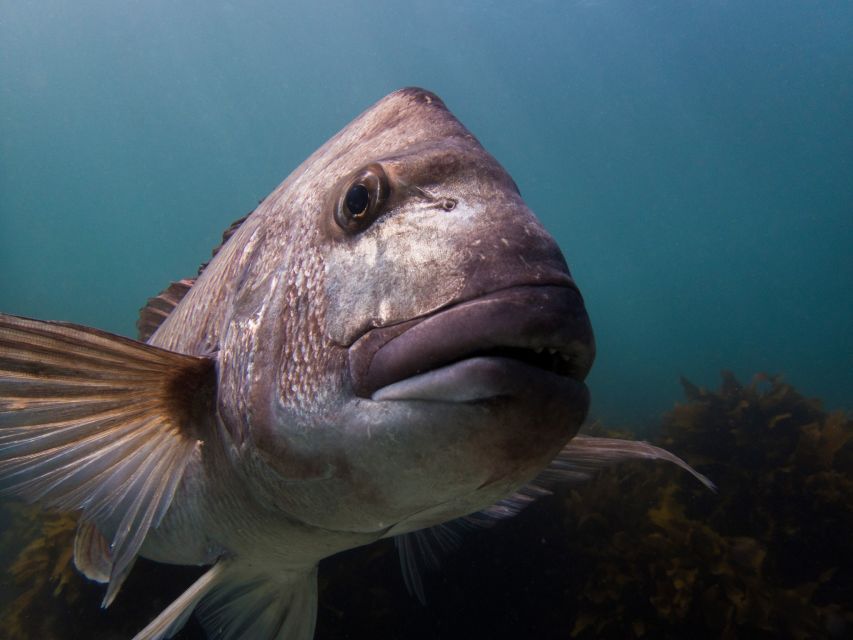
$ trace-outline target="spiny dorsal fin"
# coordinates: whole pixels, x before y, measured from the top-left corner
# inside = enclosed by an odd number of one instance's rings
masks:
[[[212,250],[211,259],[217,255],[224,245],[236,232],[249,216],[253,212],[251,211],[232,223],[222,234],[222,239],[219,245]],[[204,263],[200,266],[196,277],[202,273],[209,263],[209,261]]]
[[[191,289],[197,278],[204,270],[209,263],[209,261],[202,264],[199,268],[196,278],[186,278],[172,283],[163,291],[156,296],[149,298],[145,305],[140,311],[137,323],[138,337],[140,341],[147,342],[172,311]],[[246,215],[232,223],[224,232],[220,244],[211,251],[214,258],[224,245],[234,234],[251,213]]]
[[[179,281],[170,283],[169,287],[156,296],[148,299],[146,305],[141,309],[137,323],[138,337],[140,341],[146,342],[188,292],[194,283],[196,279],[183,279]]]
[[[0,314],[0,492],[63,510],[82,510],[82,532],[79,542],[79,556],[85,572],[110,581],[103,606],[111,602],[126,577],[149,530],[157,527],[169,508],[178,485],[188,465],[199,463],[205,416],[215,395],[215,369],[213,360],[175,353],[101,331],[69,324],[39,321]],[[108,550],[108,557],[94,557],[100,551]],[[109,544],[100,542],[91,527]]]

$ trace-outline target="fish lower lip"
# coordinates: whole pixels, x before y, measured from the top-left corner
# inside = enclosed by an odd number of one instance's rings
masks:
[[[549,372],[513,359],[496,357],[473,357],[395,382],[376,391],[371,399],[375,401],[413,400],[456,403],[477,402],[496,398],[526,395],[534,388],[566,398],[570,396],[586,396],[587,392],[584,383]]]
[[[373,329],[362,336],[349,348],[349,366],[354,390],[359,397],[370,398],[379,390],[394,384],[462,361],[483,358],[516,361],[525,365],[525,370],[536,369],[581,382],[588,372],[594,357],[594,344],[591,327],[580,294],[573,287],[530,285],[505,289],[454,305],[429,316],[398,325]]]

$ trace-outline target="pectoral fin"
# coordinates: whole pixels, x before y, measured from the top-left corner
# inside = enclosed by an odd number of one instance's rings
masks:
[[[130,570],[148,531],[160,523],[190,462],[198,459],[202,439],[198,418],[216,393],[213,361],[175,353],[97,330],[69,324],[39,321],[0,314],[0,491],[63,510],[82,510],[80,535],[76,547],[79,568],[96,579],[110,580],[103,606],[109,605]]]

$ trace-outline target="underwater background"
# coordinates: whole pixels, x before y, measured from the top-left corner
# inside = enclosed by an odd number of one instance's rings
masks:
[[[21,315],[71,321],[133,336],[139,307],[173,280],[193,275],[230,223],[250,210],[326,139],[387,92],[410,84],[434,90],[513,176],[525,199],[562,247],[587,303],[599,351],[589,382],[593,400],[590,421],[656,437],[720,484],[717,503],[672,471],[624,470],[532,509],[487,547],[466,544],[461,564],[433,581],[431,610],[383,596],[380,588],[346,595],[352,578],[325,590],[318,637],[369,637],[368,629],[386,629],[376,637],[495,637],[568,637],[569,632],[604,637],[678,637],[713,618],[708,637],[844,637],[853,621],[839,603],[853,601],[851,447],[849,418],[853,382],[853,2],[584,0],[359,2],[0,0],[0,311]],[[381,576],[394,558],[381,550],[348,557],[329,572]],[[818,494],[738,493],[743,486],[773,487],[782,468],[787,488],[807,486]],[[68,557],[35,552],[58,591]],[[16,506],[2,516],[37,538],[41,526]],[[7,526],[0,542],[5,567],[25,543]],[[482,595],[463,624],[455,616],[465,593]],[[530,553],[529,565],[494,565],[494,558],[517,556],[520,546]],[[778,616],[770,623],[745,602],[762,602]],[[96,587],[84,608],[97,613]],[[394,618],[381,628],[376,610]],[[796,636],[796,621],[812,624]],[[616,630],[595,626],[606,617]]]

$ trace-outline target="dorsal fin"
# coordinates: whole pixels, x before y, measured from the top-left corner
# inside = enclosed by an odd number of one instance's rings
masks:
[[[139,341],[147,341],[154,333],[177,305],[189,291],[198,277],[208,265],[209,261],[201,265],[195,278],[186,278],[172,283],[156,296],[149,298],[144,307],[140,309],[139,318],[137,322],[138,337]],[[248,217],[251,212],[232,223],[224,232],[220,244],[213,249],[211,257],[215,257],[224,245]]]
[[[188,292],[194,283],[196,279],[184,279],[171,283],[167,288],[156,296],[148,299],[147,303],[140,311],[137,323],[138,337],[139,341],[147,341]]]
[[[220,244],[212,250],[211,259],[217,255],[227,241],[232,237],[253,211],[250,211],[249,213],[231,223],[231,225],[223,232]],[[210,261],[204,263],[199,267],[196,278],[202,273],[209,263]]]

